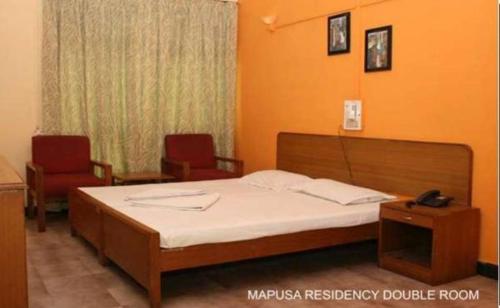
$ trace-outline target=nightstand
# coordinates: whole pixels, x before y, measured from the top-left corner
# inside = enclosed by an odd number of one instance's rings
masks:
[[[413,278],[431,285],[436,285],[468,277],[476,274],[476,266],[478,257],[479,239],[479,209],[460,205],[452,205],[442,208],[432,208],[418,205],[408,208],[403,201],[382,203],[380,213],[378,255],[380,267]]]

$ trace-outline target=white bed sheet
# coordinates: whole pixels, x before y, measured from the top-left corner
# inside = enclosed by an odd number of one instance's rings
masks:
[[[165,248],[176,248],[202,244],[227,242],[254,239],[268,236],[328,228],[355,226],[378,221],[379,209],[379,203],[371,203],[345,206],[303,194],[291,192],[276,192],[240,183],[235,179],[224,180],[175,183],[108,187],[79,188],[84,192],[96,199],[160,233],[160,247]],[[125,201],[126,196],[162,186],[186,189],[190,188],[203,190],[209,193],[220,193],[220,199],[206,211],[182,211],[165,208],[144,208],[131,206],[129,201]]]

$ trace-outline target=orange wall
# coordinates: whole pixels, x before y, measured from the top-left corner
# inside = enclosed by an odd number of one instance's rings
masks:
[[[362,136],[463,143],[471,145],[474,151],[473,205],[482,209],[480,260],[497,264],[497,207],[496,200],[497,188],[496,161],[497,67],[497,4],[495,0],[458,1],[454,0],[394,0],[356,8],[358,1],[294,0],[240,0],[239,55],[240,80],[237,146],[237,154],[245,160],[247,172],[275,166],[276,134],[283,131],[335,134],[342,121],[343,100],[351,98],[362,98],[364,111],[364,131],[354,134]],[[364,29],[393,24],[393,71],[367,74],[363,72]],[[326,56],[326,17],[319,18],[282,27],[282,25],[315,16],[334,13],[351,7],[351,53],[332,57]],[[268,32],[260,17],[271,14],[278,15],[278,30],[273,33]],[[378,1],[359,1],[361,5]]]

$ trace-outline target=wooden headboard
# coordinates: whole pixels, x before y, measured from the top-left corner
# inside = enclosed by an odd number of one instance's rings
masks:
[[[404,195],[414,196],[431,189],[439,189],[443,194],[453,196],[457,204],[471,205],[472,157],[472,151],[469,146],[461,144],[410,141],[385,139],[322,135],[291,133],[279,133],[277,147],[277,169],[304,174],[314,178],[327,178],[387,192],[398,193]],[[349,164],[351,169],[352,181],[349,170]]]

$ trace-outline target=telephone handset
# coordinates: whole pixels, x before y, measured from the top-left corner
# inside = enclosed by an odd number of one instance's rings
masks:
[[[443,207],[447,206],[450,201],[454,198],[446,196],[440,194],[442,193],[438,190],[430,190],[420,195],[415,201],[418,205],[423,205],[433,207]]]

